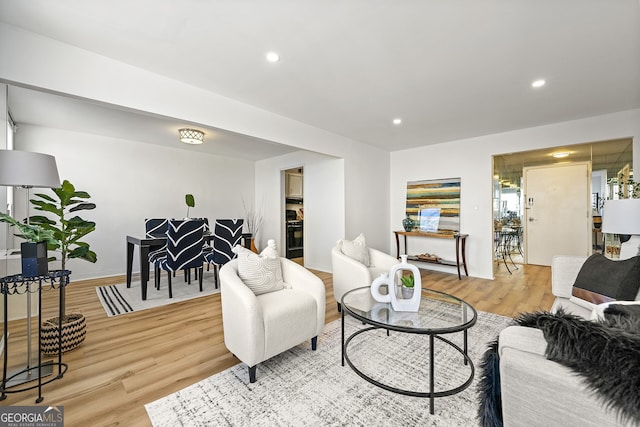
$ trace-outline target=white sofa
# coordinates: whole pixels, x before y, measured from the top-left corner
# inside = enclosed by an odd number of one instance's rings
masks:
[[[547,343],[540,329],[517,326],[509,326],[500,333],[499,342],[501,396],[504,427],[520,426],[524,427],[547,426],[579,427],[590,426],[625,426],[634,424],[620,423],[612,412],[604,406],[594,393],[588,390],[579,376],[570,369],[558,363],[549,360],[544,357]],[[550,311],[555,312],[560,308],[590,320],[595,305],[571,295],[572,286],[586,257],[566,256],[555,256],[552,260],[552,291],[556,298]]]
[[[331,255],[332,261],[333,289],[334,297],[338,305],[338,310],[341,311],[341,299],[346,292],[359,287],[370,286],[373,280],[383,273],[388,273],[393,266],[399,263],[398,259],[381,251],[367,247],[370,263],[368,267],[356,260],[342,253],[342,241],[339,241],[332,249]]]
[[[323,331],[325,320],[326,291],[322,280],[302,266],[285,258],[280,258],[283,280],[289,287],[281,290],[255,295],[253,291],[243,283],[238,274],[238,259],[233,260],[225,264],[220,270],[222,314],[225,347],[249,367],[249,382],[256,382],[256,365],[309,339],[312,341],[312,350],[316,348],[317,338]]]

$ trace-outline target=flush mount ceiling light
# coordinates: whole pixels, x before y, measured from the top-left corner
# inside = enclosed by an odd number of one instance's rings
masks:
[[[557,158],[564,158],[569,156],[571,154],[568,152],[557,152],[559,153],[554,153],[553,152],[552,157]]]
[[[204,132],[198,130],[185,128],[183,129],[179,129],[180,141],[187,144],[191,144],[196,145],[204,143]]]
[[[402,119],[398,118],[394,118],[396,119],[393,119],[393,124],[396,125],[400,125],[402,123]]]
[[[280,56],[275,52],[271,51],[266,54],[266,59],[270,62],[274,63],[279,61],[280,60]]]
[[[545,85],[546,83],[547,82],[543,79],[539,79],[534,81],[533,81],[531,85],[534,88],[539,88]]]

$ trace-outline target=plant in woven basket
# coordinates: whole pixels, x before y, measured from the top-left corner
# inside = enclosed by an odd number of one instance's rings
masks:
[[[65,271],[67,259],[81,259],[93,263],[97,262],[97,254],[90,249],[89,243],[80,240],[95,230],[96,223],[86,220],[74,213],[79,211],[95,209],[96,204],[85,201],[91,197],[86,191],[78,191],[68,180],[64,180],[60,188],[52,189],[55,197],[45,194],[36,194],[30,201],[35,210],[46,212],[49,216],[39,215],[30,217],[30,223],[41,227],[53,233],[54,241],[48,243],[48,250],[60,252],[61,269]],[[66,314],[66,308],[65,287],[62,288],[61,309],[63,314],[62,323],[63,331],[69,322],[76,322],[78,316],[85,317],[80,314]],[[49,319],[45,324],[53,322],[59,324],[60,318]],[[78,332],[84,340],[84,329]],[[56,260],[53,256],[50,260]],[[75,345],[79,345],[81,341]]]

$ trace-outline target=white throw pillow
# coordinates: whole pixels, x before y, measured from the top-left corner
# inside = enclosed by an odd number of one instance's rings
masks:
[[[275,247],[275,241],[269,240],[268,245],[259,255],[239,245],[232,250],[238,255],[238,274],[242,281],[257,295],[280,290],[285,287],[283,280],[280,258]]]
[[[366,239],[362,233],[352,241],[346,240],[342,240],[341,250],[343,254],[358,261],[368,267],[370,266],[369,252],[366,246]]]

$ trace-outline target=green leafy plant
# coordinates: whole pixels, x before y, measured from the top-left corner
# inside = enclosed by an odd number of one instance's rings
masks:
[[[30,217],[30,222],[52,232],[55,240],[48,243],[48,250],[59,252],[61,257],[61,268],[65,271],[67,259],[81,259],[93,263],[97,262],[97,254],[90,249],[89,243],[81,241],[85,236],[94,231],[96,226],[95,222],[85,220],[78,215],[70,216],[76,212],[95,209],[96,205],[85,201],[91,197],[86,191],[76,191],[75,186],[65,179],[61,187],[52,190],[57,199],[46,194],[36,194],[30,201],[36,210],[49,213],[57,219],[52,219],[48,216],[39,215]],[[64,314],[64,290],[63,286],[62,310]]]
[[[46,230],[50,230],[53,234],[55,241],[49,243],[48,250],[60,252],[62,269],[66,268],[66,260],[74,258],[82,259],[93,263],[97,262],[97,254],[90,249],[89,244],[80,240],[88,234],[94,231],[96,226],[95,222],[88,221],[76,215],[69,218],[70,214],[83,210],[95,210],[96,204],[83,201],[91,197],[86,191],[76,191],[75,187],[68,180],[64,180],[61,187],[53,190],[57,200],[46,194],[36,194],[30,201],[36,210],[50,213],[58,218],[55,220],[41,215],[29,217],[31,224],[40,226]]]
[[[409,288],[414,288],[415,283],[414,282],[414,277],[411,273],[410,275],[404,275],[401,277],[401,281],[404,287]]]
[[[189,209],[193,207],[195,207],[195,200],[193,195],[191,194],[186,194],[185,197],[185,202],[187,206],[187,214],[186,216],[188,219],[189,215]]]
[[[16,220],[7,214],[0,212],[0,222],[4,222],[16,227],[19,231],[20,234],[15,235],[30,242],[36,243],[44,241],[48,244],[55,244],[56,241],[54,237],[53,231],[44,228],[38,225],[23,223]]]

